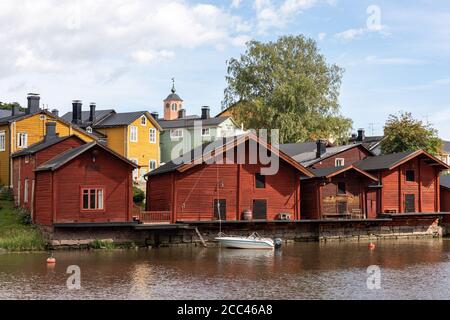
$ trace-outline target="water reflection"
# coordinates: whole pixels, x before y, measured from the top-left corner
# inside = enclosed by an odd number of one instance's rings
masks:
[[[283,247],[280,251],[236,250],[216,248],[170,248],[154,250],[126,251],[56,252],[57,265],[49,268],[46,263],[47,254],[0,254],[0,299],[7,299],[219,299],[386,299],[407,298],[422,299],[439,298],[448,299],[450,295],[450,241],[444,240],[378,242],[375,250],[369,250],[366,243],[306,243]],[[72,292],[66,288],[67,268],[71,265],[79,265],[82,273],[82,290]],[[379,265],[382,271],[382,289],[377,291],[368,290],[366,286],[367,275],[366,270],[369,265]]]

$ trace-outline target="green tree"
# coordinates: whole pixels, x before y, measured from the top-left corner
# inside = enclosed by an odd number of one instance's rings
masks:
[[[438,131],[429,124],[424,124],[422,121],[414,119],[411,113],[406,112],[402,112],[398,115],[390,115],[386,123],[384,130],[385,137],[381,144],[382,152],[385,153],[394,153],[419,150],[421,149],[438,156],[442,148],[442,141],[438,136]]]
[[[247,45],[247,51],[237,59],[232,59],[227,62],[228,68],[226,79],[228,85],[224,93],[223,109],[232,107],[232,113],[238,123],[243,123],[246,128],[258,129],[263,128],[280,130],[280,141],[285,143],[312,140],[323,138],[332,139],[338,142],[344,142],[348,139],[353,121],[340,115],[340,106],[338,100],[343,70],[336,65],[330,65],[319,51],[315,41],[300,35],[298,36],[283,36],[275,42],[263,43],[256,41],[250,41]]]
[[[0,109],[3,110],[12,110],[12,109],[14,106],[19,107],[20,112],[25,110],[20,106],[20,104],[16,102],[10,103],[4,103],[0,101]]]

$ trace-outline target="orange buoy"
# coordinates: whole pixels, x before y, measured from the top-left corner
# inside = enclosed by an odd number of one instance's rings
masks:
[[[369,247],[370,250],[374,250],[376,247],[377,246],[373,243],[369,243],[368,247]]]
[[[47,264],[52,265],[56,264],[56,259],[53,257],[51,257],[47,259]]]

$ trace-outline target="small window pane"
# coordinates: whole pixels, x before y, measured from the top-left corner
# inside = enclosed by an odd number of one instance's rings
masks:
[[[89,197],[88,190],[84,190],[83,193],[83,209],[87,210],[88,208],[89,210]]]
[[[345,182],[339,182],[338,185],[338,194],[343,195],[347,194],[346,193],[346,186]]]
[[[406,170],[406,181],[410,182],[414,182],[415,180],[415,174],[414,170]]]
[[[98,191],[98,209],[101,210],[104,208],[103,201],[103,191],[104,190],[100,189]]]
[[[257,189],[261,189],[266,187],[266,181],[265,176],[260,174],[261,173],[256,173],[255,176],[255,185]]]
[[[96,208],[96,191],[95,189],[91,189],[90,192],[90,209],[95,210]]]

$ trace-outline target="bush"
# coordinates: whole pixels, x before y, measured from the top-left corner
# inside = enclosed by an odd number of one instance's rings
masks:
[[[134,186],[133,189],[133,199],[134,203],[139,205],[142,204],[145,198],[145,194],[144,191],[143,191],[137,187]]]
[[[115,248],[115,243],[108,241],[97,240],[99,239],[93,241],[89,244],[89,248],[94,249],[102,249],[111,250]]]
[[[32,218],[31,214],[28,210],[22,209],[18,209],[19,220],[21,224],[26,225],[31,225],[32,223]]]

